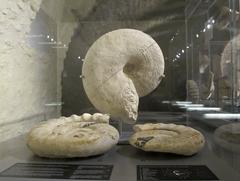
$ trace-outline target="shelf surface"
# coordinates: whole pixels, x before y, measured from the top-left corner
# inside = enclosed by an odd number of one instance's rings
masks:
[[[112,181],[133,181],[137,180],[137,167],[140,165],[169,165],[170,167],[176,165],[203,165],[210,169],[220,180],[233,181],[240,181],[240,175],[236,168],[240,166],[239,154],[238,156],[233,154],[228,156],[234,160],[235,160],[235,168],[225,159],[217,154],[219,150],[212,145],[212,130],[204,129],[200,125],[198,127],[196,123],[190,123],[190,125],[203,133],[205,137],[206,141],[205,147],[198,154],[188,157],[171,154],[167,154],[147,152],[140,151],[130,145],[125,144],[116,146],[110,151],[103,155],[86,158],[62,159],[46,159],[34,156],[32,152],[27,148],[26,143],[25,136],[21,136],[2,143],[0,149],[0,171],[2,171],[17,163],[33,163],[56,164],[72,164],[85,165],[83,164],[92,165],[113,165],[112,173],[110,179]],[[21,178],[6,177],[0,177],[0,181],[8,181],[42,180],[48,181],[56,179]]]

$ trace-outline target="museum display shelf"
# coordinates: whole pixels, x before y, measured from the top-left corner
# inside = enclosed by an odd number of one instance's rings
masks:
[[[118,145],[108,152],[102,155],[87,158],[53,159],[41,158],[35,155],[27,148],[25,135],[14,138],[1,144],[0,156],[0,180],[5,181],[20,180],[52,180],[59,177],[59,175],[63,174],[61,180],[67,180],[77,178],[80,180],[86,180],[95,178],[97,172],[98,180],[106,178],[113,181],[132,180],[147,181],[151,177],[161,180],[161,178],[167,175],[178,180],[183,180],[190,177],[195,178],[199,173],[194,171],[194,166],[200,166],[203,170],[197,167],[199,170],[201,178],[212,178],[209,180],[226,180],[237,181],[240,179],[239,168],[239,156],[231,152],[220,155],[221,149],[214,144],[213,137],[214,129],[196,120],[192,119],[184,123],[202,132],[206,140],[206,143],[203,149],[198,153],[192,156],[184,156],[169,154],[149,152],[145,152],[138,150],[127,143]],[[82,174],[77,176],[73,174],[76,169],[75,167],[82,167],[84,171],[77,171]],[[69,166],[75,166],[71,173],[66,175],[64,169],[68,168],[69,173]],[[14,165],[17,164],[13,169],[6,172],[5,170]],[[161,122],[164,122],[159,113],[157,113],[158,117]],[[147,115],[143,116],[145,120],[150,113],[147,113]],[[33,179],[34,175],[39,178]],[[206,169],[211,171],[205,173]],[[183,123],[179,120],[178,124]],[[170,113],[166,116],[170,117]],[[90,167],[94,167],[93,171]],[[88,167],[88,172],[85,171]],[[62,168],[61,165],[66,166]],[[162,169],[166,171],[161,171]]]

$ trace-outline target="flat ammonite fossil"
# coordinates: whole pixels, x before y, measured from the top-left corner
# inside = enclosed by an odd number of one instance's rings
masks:
[[[37,155],[43,157],[57,158],[74,157],[85,157],[102,154],[106,152],[118,143],[119,137],[119,133],[113,126],[109,125],[109,116],[105,114],[96,113],[92,115],[85,112],[82,116],[73,115],[70,117],[62,117],[55,119],[49,120],[33,128],[29,133],[27,137],[27,144],[30,149]]]
[[[223,148],[226,150],[228,150],[236,153],[240,153],[240,123],[229,123],[231,124],[226,124],[221,126],[215,130],[214,135],[214,141],[218,147]]]
[[[133,127],[135,132],[131,137],[129,141],[131,145],[142,150],[146,151],[161,152],[178,154],[183,155],[192,155],[196,153],[201,150],[205,143],[204,136],[198,131],[190,127],[185,126],[181,125],[171,124],[166,124],[160,123],[154,124],[148,123],[143,125],[138,124]]]

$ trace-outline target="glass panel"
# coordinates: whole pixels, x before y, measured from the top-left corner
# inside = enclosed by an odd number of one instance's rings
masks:
[[[121,28],[130,28],[140,30],[151,36],[161,48],[164,56],[165,66],[165,76],[158,86],[149,94],[139,98],[138,117],[136,124],[155,123],[163,123],[168,124],[166,129],[154,128],[134,143],[140,145],[157,138],[157,144],[165,143],[169,144],[167,139],[176,136],[172,141],[173,151],[189,150],[186,146],[178,147],[195,138],[180,126],[175,131],[175,126],[180,124],[194,128],[202,133],[205,138],[205,146],[196,154],[190,157],[162,153],[142,152],[129,145],[129,137],[134,134],[133,128],[134,124],[123,123],[118,119],[111,117],[110,124],[116,127],[120,133],[120,138],[117,146],[104,155],[76,160],[81,165],[97,165],[101,162],[109,164],[116,168],[127,167],[117,172],[113,171],[111,178],[119,180],[137,180],[136,169],[139,168],[139,173],[150,177],[154,171],[158,180],[158,173],[168,169],[168,177],[176,176],[183,177],[192,175],[195,179],[200,167],[207,173],[212,173],[222,180],[240,181],[240,174],[240,77],[240,13],[239,0],[71,0],[7,0],[1,1],[0,10],[0,140],[0,170],[5,170],[5,163],[16,162],[45,162],[46,160],[37,157],[33,157],[26,146],[25,134],[33,127],[43,121],[63,116],[67,117],[74,114],[93,113],[99,112],[90,101],[83,86],[84,77],[82,70],[86,55],[92,44],[100,37],[106,33]],[[151,167],[151,173],[146,171],[146,164]],[[77,163],[74,158],[66,162]],[[110,104],[117,104],[109,97]],[[78,139],[79,135],[73,135],[74,139]],[[136,45],[141,44],[140,40],[136,41]],[[16,174],[21,177],[21,171]],[[60,160],[61,164],[67,160]],[[97,96],[99,90],[95,89]],[[118,59],[113,55],[113,60]]]

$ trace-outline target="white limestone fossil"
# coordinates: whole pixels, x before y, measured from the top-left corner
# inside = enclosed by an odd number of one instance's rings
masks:
[[[213,72],[211,71],[207,71],[205,72],[203,73],[205,74],[201,74],[201,81],[199,87],[200,99],[203,100],[209,100],[214,94],[215,89],[214,76],[215,76]]]
[[[209,66],[210,64],[210,59],[208,55],[204,54],[201,52],[199,52],[199,71],[202,75],[204,73]]]
[[[185,125],[167,124],[159,123],[155,124],[147,123],[148,124],[136,125],[135,124],[134,129],[135,133],[131,136],[129,141],[131,145],[137,148],[141,149],[145,151],[162,152],[178,154],[187,156],[192,155],[196,153],[201,150],[204,145],[205,141],[204,136],[198,131],[190,127],[184,126]]]
[[[217,146],[226,150],[228,150],[232,151],[236,153],[240,153],[240,123],[229,123],[231,124],[226,124],[221,126],[215,130],[214,135],[214,141]]]
[[[85,157],[102,154],[109,150],[118,143],[119,135],[118,131],[114,127],[109,124],[109,116],[104,114],[96,113],[92,115],[86,113],[81,116],[73,115],[70,117],[61,117],[58,119],[52,119],[45,122],[33,128],[29,133],[27,137],[27,144],[30,149],[37,155],[43,157],[55,158],[76,157]]]
[[[188,98],[188,100],[193,102],[194,103],[198,103],[200,98],[199,88],[197,83],[193,80],[187,80],[186,85],[187,92]]]
[[[161,50],[157,43],[148,35],[140,31],[132,29],[119,29],[105,34],[95,41],[93,45],[89,49],[85,58],[82,69],[83,79],[83,86],[88,97],[94,106],[101,112],[108,113],[113,117],[124,121],[128,123],[133,123],[136,121],[138,114],[138,108],[139,98],[148,94],[156,88],[164,76],[164,58]]]
[[[228,42],[224,49],[222,53],[221,60],[221,70],[222,76],[224,79],[228,87],[235,90],[237,98],[238,97],[240,97],[240,64],[239,60],[240,42],[240,34],[236,36],[232,39],[232,40]]]
[[[210,71],[209,74],[208,80],[207,83],[207,91],[205,92],[207,92],[206,96],[205,96],[208,101],[212,96],[215,90],[214,79],[214,73]]]

